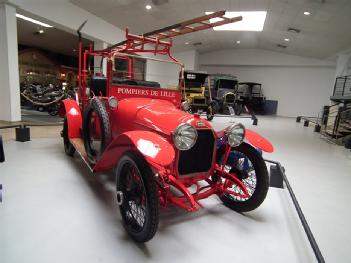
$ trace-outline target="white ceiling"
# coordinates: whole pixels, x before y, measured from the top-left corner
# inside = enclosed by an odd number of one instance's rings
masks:
[[[205,11],[215,11],[219,10],[236,11],[268,11],[263,32],[215,32],[211,29],[179,37],[174,39],[174,51],[181,51],[195,48],[191,44],[185,46],[184,42],[202,42],[202,46],[196,46],[197,51],[204,52],[227,48],[258,48],[282,52],[290,54],[324,59],[332,56],[336,53],[351,47],[351,0],[170,0],[166,3],[158,6],[153,5],[153,9],[146,11],[145,5],[152,2],[149,0],[70,0],[76,5],[100,17],[110,23],[122,29],[127,27],[134,33],[143,33],[188,19],[203,15]],[[297,34],[286,32],[289,27],[301,28],[301,33]],[[277,48],[276,44],[283,44],[289,46],[285,49]],[[311,12],[311,16],[306,16],[302,13],[307,10]],[[285,42],[283,38],[290,38],[290,42]],[[241,44],[237,45],[235,40],[240,40]]]
[[[78,48],[78,39],[77,35],[71,34],[56,28],[44,28],[30,22],[17,18],[17,25],[18,43],[26,46],[35,47],[71,56],[77,56],[78,53],[73,50]],[[83,39],[84,46],[89,46],[91,41]],[[44,34],[35,34],[40,29],[44,29]]]

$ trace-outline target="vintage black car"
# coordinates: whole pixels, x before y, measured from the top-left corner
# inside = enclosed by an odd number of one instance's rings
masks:
[[[216,102],[215,112],[219,112],[225,114],[230,114],[230,107],[233,108],[236,115],[240,115],[243,110],[242,104],[239,99],[237,95],[238,83],[237,77],[229,74],[210,74],[210,82],[212,99]]]
[[[262,84],[254,82],[240,82],[237,90],[238,100],[244,105],[252,112],[259,114],[264,114],[265,103],[266,99],[263,92],[262,85]]]

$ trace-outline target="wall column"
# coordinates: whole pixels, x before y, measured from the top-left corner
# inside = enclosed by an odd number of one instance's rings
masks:
[[[18,56],[17,28],[16,13],[16,9],[14,6],[0,2],[0,59],[1,63],[0,72],[0,120],[15,122],[14,121],[21,121],[20,96],[19,79]]]

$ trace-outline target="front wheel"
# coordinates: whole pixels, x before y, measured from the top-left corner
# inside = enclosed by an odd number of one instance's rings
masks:
[[[120,160],[116,170],[117,192],[122,194],[122,198],[120,206],[120,210],[123,221],[123,225],[129,235],[137,242],[145,242],[151,239],[157,231],[159,219],[159,201],[157,189],[157,184],[154,176],[149,166],[143,157],[135,151],[131,152],[127,152]]]
[[[213,106],[212,108],[212,106],[208,106],[207,111],[206,109],[207,120],[210,121],[214,118]]]
[[[243,107],[242,104],[236,103],[234,105],[234,109],[235,115],[241,115],[243,111]]]
[[[241,180],[250,197],[244,198],[225,193],[219,197],[225,205],[236,212],[246,212],[251,211],[260,206],[265,199],[269,188],[269,180],[267,168],[261,155],[257,150],[247,143],[242,143],[241,145],[232,148],[228,160],[224,167],[224,170],[232,174]],[[228,190],[239,194],[243,194],[243,191],[234,183]],[[219,164],[223,163],[224,150],[221,148],[217,154],[217,159]]]

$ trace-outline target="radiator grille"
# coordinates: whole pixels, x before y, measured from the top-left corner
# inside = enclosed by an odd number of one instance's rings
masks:
[[[200,97],[194,97],[193,102],[195,104],[206,104],[206,99],[202,97],[198,98]]]
[[[180,151],[179,156],[178,169],[179,175],[184,175],[194,173],[205,172],[209,171],[211,167],[214,147],[214,143],[215,139],[213,134],[211,130],[207,130],[203,129],[204,130],[198,130],[198,138],[195,144],[190,150],[186,151]]]

